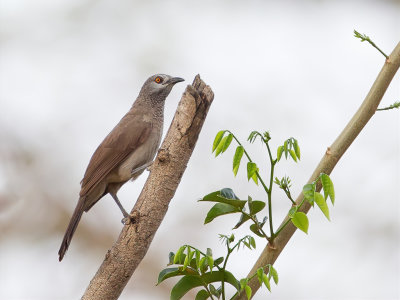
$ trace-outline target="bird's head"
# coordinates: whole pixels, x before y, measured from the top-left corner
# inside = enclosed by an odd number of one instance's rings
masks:
[[[179,77],[174,77],[164,74],[156,74],[147,79],[142,88],[140,92],[140,95],[144,96],[151,99],[153,101],[163,101],[169,94],[172,88],[176,83],[184,81],[185,80]]]

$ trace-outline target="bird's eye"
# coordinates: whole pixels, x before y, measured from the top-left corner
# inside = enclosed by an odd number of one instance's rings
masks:
[[[160,83],[162,82],[162,78],[158,76],[154,79],[155,82],[159,84]]]

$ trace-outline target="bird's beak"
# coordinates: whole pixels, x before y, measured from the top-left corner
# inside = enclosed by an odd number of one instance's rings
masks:
[[[173,77],[169,78],[166,82],[165,80],[164,85],[173,85],[179,82],[185,81],[183,80],[185,79],[178,77]]]

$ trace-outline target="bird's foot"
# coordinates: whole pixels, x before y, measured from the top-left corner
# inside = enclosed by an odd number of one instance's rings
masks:
[[[152,168],[154,161],[150,161],[152,162],[149,162],[147,167],[146,168],[147,171],[150,172]]]
[[[121,221],[122,224],[127,225],[138,223],[137,222],[139,216],[137,211],[134,211],[134,212],[125,216]]]
[[[133,176],[137,174],[135,173],[137,173],[141,174],[139,173],[143,172],[144,169],[147,169],[147,171],[151,171],[150,170],[151,165],[152,167],[153,161],[149,161],[151,162],[148,162],[141,166],[131,170],[131,175]]]

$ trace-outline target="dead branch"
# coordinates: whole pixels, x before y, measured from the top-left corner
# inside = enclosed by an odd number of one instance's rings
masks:
[[[197,75],[194,80],[192,85],[188,85],[182,97],[171,125],[154,162],[151,168],[151,172],[141,193],[132,211],[137,216],[134,224],[124,226],[119,238],[108,252],[102,264],[89,285],[82,298],[86,300],[109,300],[118,298],[137,267],[145,255],[155,234],[167,211],[169,203],[174,195],[194,148],[208,111],[214,97],[212,90]]]

